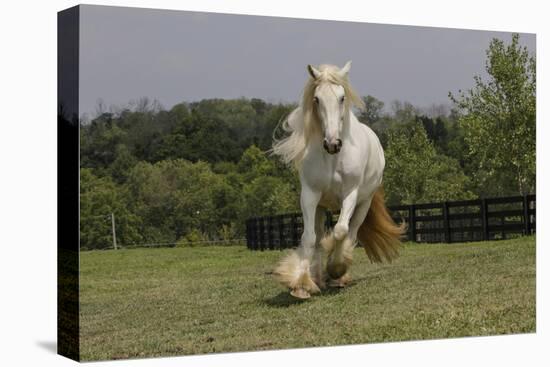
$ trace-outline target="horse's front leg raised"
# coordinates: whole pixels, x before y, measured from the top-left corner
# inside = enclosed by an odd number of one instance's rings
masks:
[[[323,240],[323,245],[329,254],[327,266],[327,271],[330,277],[333,280],[332,285],[342,286],[350,280],[345,276],[351,264],[354,245],[354,238],[349,237],[349,228],[350,220],[355,210],[357,203],[357,189],[354,189],[344,198],[339,218],[337,223],[334,228],[332,235]]]
[[[280,282],[291,289],[291,295],[301,299],[309,298],[311,293],[316,293],[320,291],[319,287],[315,283],[312,279],[310,268],[315,247],[316,238],[315,225],[316,209],[322,194],[315,191],[303,184],[301,194],[301,206],[303,217],[303,225],[304,229],[301,239],[301,243],[298,249],[282,260],[274,272]]]

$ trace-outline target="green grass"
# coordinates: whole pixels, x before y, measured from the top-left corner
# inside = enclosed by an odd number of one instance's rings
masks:
[[[297,301],[272,279],[270,272],[283,254],[277,251],[253,252],[243,247],[215,247],[125,250],[98,252],[82,252],[81,257],[81,360],[110,359],[350,344],[531,332],[535,332],[535,237],[526,237],[513,240],[459,244],[405,244],[400,258],[391,265],[371,265],[361,248],[356,250],[352,285],[342,290],[329,290],[306,301]]]

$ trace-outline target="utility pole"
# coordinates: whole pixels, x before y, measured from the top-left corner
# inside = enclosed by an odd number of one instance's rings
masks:
[[[114,213],[111,213],[112,228],[112,232],[113,242],[114,250],[117,250],[116,231],[115,228],[115,218]]]

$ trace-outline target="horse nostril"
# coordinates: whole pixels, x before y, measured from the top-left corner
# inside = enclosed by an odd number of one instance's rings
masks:
[[[323,141],[323,145],[324,149],[328,151],[329,149],[329,145],[327,139],[324,139]]]
[[[341,139],[337,139],[337,146],[339,150],[342,146],[342,141]]]

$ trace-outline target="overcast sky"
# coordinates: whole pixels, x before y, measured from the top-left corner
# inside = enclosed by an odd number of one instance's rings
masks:
[[[306,64],[332,63],[342,66],[348,59],[353,61],[350,77],[352,84],[361,95],[372,95],[389,104],[392,100],[408,101],[419,107],[427,107],[433,104],[448,103],[448,92],[472,87],[474,74],[485,76],[485,52],[493,36],[509,42],[511,33],[314,20],[111,7],[81,6],[80,97],[80,112],[93,116],[99,98],[107,105],[123,106],[143,96],[156,99],[167,109],[182,101],[192,102],[205,98],[261,98],[271,102],[293,102],[298,100],[307,77]],[[531,52],[535,52],[535,34],[521,34],[520,40]]]

